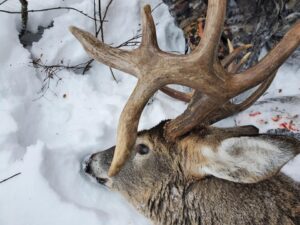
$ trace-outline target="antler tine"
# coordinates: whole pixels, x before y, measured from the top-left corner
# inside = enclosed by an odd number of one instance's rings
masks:
[[[140,47],[154,47],[152,48],[157,49],[159,48],[158,46],[156,32],[155,24],[151,13],[151,9],[150,5],[147,5],[143,8],[142,13],[142,39]]]
[[[242,111],[246,109],[252,105],[268,88],[272,82],[276,74],[276,71],[273,75],[266,80],[245,100],[239,104],[234,104],[229,101],[223,104],[214,101],[209,97],[197,91],[194,95],[187,109],[180,116],[166,124],[165,134],[170,140],[174,140],[178,137],[184,134],[193,129],[195,125],[200,125],[204,123],[209,125],[228,117],[234,114]]]
[[[117,174],[125,163],[128,158],[129,157],[136,139],[139,120],[142,112],[144,108],[148,101],[158,89],[157,84],[150,84],[138,81],[137,85],[129,98],[121,114],[119,121],[117,132],[117,141],[112,163],[109,170],[109,176],[113,176]]]
[[[243,45],[235,49],[221,61],[222,66],[225,68],[236,59],[241,52],[248,49],[252,47],[252,45],[250,44],[246,45]]]
[[[191,99],[193,95],[193,91],[189,92],[190,93],[186,93],[179,91],[178,91],[172,88],[170,88],[166,86],[164,87],[163,87],[159,90],[161,91],[165,94],[171,97],[184,102],[190,102]]]
[[[208,124],[212,124],[217,122],[223,119],[245,110],[248,108],[261,97],[270,86],[276,75],[277,70],[273,75],[266,80],[261,83],[259,87],[246,99],[241,103],[237,104],[231,103],[230,101],[226,103],[221,107],[212,114],[214,114],[211,118]]]
[[[233,74],[238,72],[245,62],[247,62],[252,53],[251,52],[247,52],[249,53],[246,53],[238,63],[234,63],[230,64],[228,68],[227,69],[230,73],[234,73]]]
[[[148,77],[145,72],[141,70],[139,80],[135,88],[127,102],[121,114],[119,121],[117,132],[117,141],[112,163],[109,170],[109,176],[114,176],[118,173],[129,157],[134,145],[136,140],[139,120],[143,110],[145,106],[154,93],[164,85],[163,83],[153,82],[152,77]],[[142,17],[142,26],[143,30],[141,47],[139,46],[140,54],[144,55],[149,54],[149,51],[153,50],[158,49],[155,26],[151,13],[151,8],[148,4],[143,8]]]
[[[135,60],[137,56],[136,51],[129,51],[123,50],[116,48],[114,48],[102,42],[88,32],[73,26],[72,25],[69,29],[71,32],[78,40],[82,45],[87,53],[93,58],[102,63],[111,67],[125,72],[133,75],[138,77],[139,72]]]
[[[254,87],[272,75],[300,44],[300,20],[290,29],[279,43],[271,50],[269,54],[262,59],[258,64],[241,73],[234,76],[231,81],[232,88],[237,94],[241,93]]]
[[[204,34],[200,42],[200,43],[191,54],[192,56],[196,55],[196,58],[200,58],[204,57],[208,63],[214,62],[216,58],[218,47],[224,24],[226,14],[227,0],[209,0],[208,2],[208,6],[205,26],[204,30]]]
[[[236,109],[237,109],[234,113],[243,111],[249,107],[261,97],[266,91],[270,86],[276,75],[277,71],[276,72],[272,74],[272,76],[267,79],[268,80],[263,81],[257,89],[245,100],[241,103],[235,105]]]
[[[216,60],[217,52],[222,31],[226,14],[227,0],[209,0],[204,33],[200,43],[188,57],[194,59],[203,65],[214,67]],[[195,127],[202,121],[206,121],[210,114],[226,101],[228,99],[222,98],[218,99],[212,98],[206,94],[201,93],[202,89],[205,93],[207,90],[204,91],[204,87],[202,86],[200,91],[196,91],[192,98],[192,99],[184,113],[173,120],[166,123],[165,128],[165,136],[170,140],[174,140],[178,137],[186,133]],[[219,74],[214,74],[219,79],[223,80],[225,71],[221,66],[217,66],[213,69]],[[214,75],[209,72],[213,76],[205,76],[205,79],[212,79]]]
[[[72,26],[69,29],[73,35],[77,38],[84,48],[87,53],[93,58],[102,63],[111,67],[133,75],[140,78],[140,71],[136,59],[139,59],[138,55],[140,54],[138,50],[129,51],[112,47],[102,42],[95,37],[90,33],[76,27]],[[142,11],[142,26],[143,30],[142,35],[142,41],[139,49],[147,48],[147,51],[155,49],[159,49],[157,42],[155,25],[151,13],[151,7],[147,4]]]
[[[209,116],[217,109],[220,107],[220,104],[216,103],[213,99],[206,95],[198,91],[196,91],[193,96],[186,110],[180,115],[176,118],[170,121],[165,124],[165,135],[167,139],[173,141],[177,138],[185,134],[191,130],[197,125],[201,125],[201,121],[206,121]]]

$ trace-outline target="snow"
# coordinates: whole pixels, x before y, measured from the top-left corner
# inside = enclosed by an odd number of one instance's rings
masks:
[[[108,67],[95,62],[85,76],[70,71],[62,70],[51,81],[48,90],[43,97],[40,92],[45,76],[44,72],[31,66],[31,60],[39,58],[44,64],[56,64],[62,61],[66,64],[73,65],[87,61],[89,58],[80,45],[67,29],[71,24],[93,32],[93,21],[74,11],[58,10],[29,14],[29,31],[36,32],[39,26],[49,26],[53,20],[53,27],[46,29],[41,39],[30,47],[24,48],[18,39],[21,23],[19,15],[0,13],[0,60],[1,64],[0,77],[0,179],[1,180],[21,171],[20,175],[0,184],[0,225],[23,225],[94,224],[134,224],[138,225],[149,224],[149,221],[132,208],[122,197],[88,181],[79,169],[83,158],[90,153],[102,150],[114,145],[116,137],[116,129],[120,113],[136,83],[136,79],[119,71],[114,70],[118,82],[113,80]],[[117,45],[136,34],[139,27],[141,7],[148,2],[154,7],[160,1],[130,0],[114,0],[106,20],[110,22],[104,25],[106,43]],[[173,118],[184,110],[185,105],[158,92],[144,111],[140,123],[140,129],[150,128],[165,118]],[[164,50],[184,52],[184,42],[182,33],[174,24],[165,6],[161,5],[154,13],[155,22],[158,22],[157,29],[159,46]],[[281,68],[274,83],[263,98],[300,94],[299,85],[299,68],[286,65]],[[42,2],[38,0],[31,0],[28,5],[30,9],[64,6],[73,7],[93,15],[93,0],[55,0]],[[221,122],[223,126],[230,125],[239,120],[241,124],[253,123],[265,131],[271,128],[277,128],[279,124],[271,123],[266,127],[247,115],[253,111],[261,110],[260,120],[271,116],[270,105],[256,105],[236,117]],[[283,170],[300,182],[299,156]],[[19,1],[11,0],[0,6],[1,9],[12,10],[20,9]],[[299,114],[299,108],[291,105],[288,114]],[[296,126],[300,127],[299,120],[296,120]],[[102,1],[104,7],[108,1]]]

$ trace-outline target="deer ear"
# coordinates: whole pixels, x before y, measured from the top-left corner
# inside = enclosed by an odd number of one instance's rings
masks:
[[[272,135],[260,135],[256,136],[246,136],[229,138],[222,141],[218,147],[214,150],[207,148],[203,149],[202,154],[207,160],[207,164],[200,169],[205,175],[212,175],[216,177],[235,182],[242,183],[254,183],[268,178],[274,175],[290,160],[300,153],[300,141],[291,137]]]

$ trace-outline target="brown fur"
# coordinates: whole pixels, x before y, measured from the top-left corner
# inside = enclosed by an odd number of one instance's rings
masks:
[[[145,199],[147,205],[141,209],[143,213],[152,219],[156,224],[165,225],[172,224],[193,225],[197,224],[214,225],[300,225],[300,214],[299,210],[300,204],[300,187],[284,175],[279,175],[268,180],[255,184],[239,184],[211,177],[202,180],[180,185],[175,181],[160,185],[160,188],[156,188],[154,192],[148,200]]]
[[[105,183],[111,190],[119,192],[141,212],[157,225],[300,225],[300,185],[294,182],[283,174],[279,174],[254,184],[244,184],[232,182],[210,176],[194,176],[191,170],[194,166],[192,162],[197,163],[201,162],[206,163],[205,158],[196,155],[194,151],[190,152],[191,146],[197,146],[197,142],[209,144],[216,140],[220,142],[226,138],[241,135],[256,135],[258,131],[250,127],[231,129],[223,129],[213,128],[201,129],[201,135],[196,129],[188,136],[174,143],[167,142],[163,136],[163,123],[156,127],[139,133],[137,143],[146,143],[151,149],[147,155],[140,155],[134,151],[129,160],[119,174],[111,178],[106,175],[112,159],[114,148],[94,154],[88,162],[88,173],[97,178],[104,178],[110,181]],[[285,138],[291,142],[299,149],[299,141]]]

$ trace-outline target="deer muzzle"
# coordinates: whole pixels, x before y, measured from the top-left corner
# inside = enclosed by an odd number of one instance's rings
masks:
[[[110,167],[114,152],[115,148],[115,146],[112,147],[106,150],[99,152],[98,152],[87,157],[82,164],[82,168],[84,172],[94,178],[99,183],[108,187],[111,187],[112,181],[108,174],[109,167]]]

